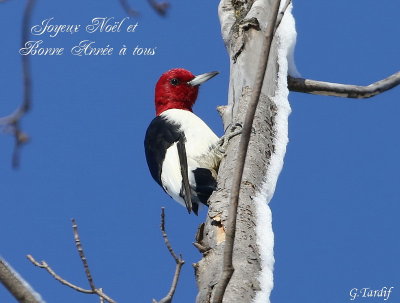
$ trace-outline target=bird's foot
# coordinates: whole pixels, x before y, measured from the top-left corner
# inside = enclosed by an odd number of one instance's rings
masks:
[[[224,136],[221,137],[217,144],[217,146],[216,151],[223,156],[226,152],[229,142],[232,138],[242,133],[242,124],[239,123],[235,123],[235,124],[229,127]]]

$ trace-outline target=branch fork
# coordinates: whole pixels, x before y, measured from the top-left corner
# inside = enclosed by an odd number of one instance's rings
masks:
[[[60,282],[60,283],[73,289],[76,291],[87,294],[94,294],[98,296],[102,302],[116,303],[117,302],[104,293],[102,288],[97,288],[94,283],[86,257],[82,246],[80,237],[78,231],[78,226],[75,219],[72,219],[72,226],[76,248],[82,262],[87,279],[91,289],[86,289],[78,286],[70,282],[58,275],[45,261],[37,262],[32,255],[27,255],[27,259],[33,264],[38,267],[44,269],[56,280]]]
[[[185,262],[182,258],[182,255],[177,256],[177,255],[174,251],[170,242],[169,241],[166,231],[165,226],[165,209],[163,206],[161,209],[161,223],[160,225],[162,236],[164,240],[166,246],[170,254],[174,260],[176,264],[175,272],[174,274],[172,283],[170,289],[165,297],[159,301],[154,300],[153,298],[153,303],[168,303],[172,302],[172,299],[176,290],[180,275],[181,269]]]

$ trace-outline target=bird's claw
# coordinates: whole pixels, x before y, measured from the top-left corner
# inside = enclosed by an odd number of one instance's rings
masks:
[[[242,133],[242,124],[238,123],[233,124],[235,125],[230,126],[224,136],[221,137],[217,145],[217,151],[222,155],[224,155],[226,152],[229,141],[234,137]]]

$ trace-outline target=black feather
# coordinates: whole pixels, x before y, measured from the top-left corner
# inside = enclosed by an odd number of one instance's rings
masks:
[[[148,128],[146,132],[144,144],[147,163],[151,174],[153,178],[161,187],[163,186],[161,182],[162,165],[167,149],[173,144],[178,141],[183,133],[179,131],[179,126],[171,123],[161,116],[157,116],[157,117],[153,119]]]
[[[184,199],[186,207],[189,213],[192,211],[192,201],[191,196],[192,196],[190,188],[188,173],[188,168],[186,151],[185,144],[186,139],[184,134],[182,134],[177,143],[177,148],[179,159],[181,171],[182,181],[180,196]]]

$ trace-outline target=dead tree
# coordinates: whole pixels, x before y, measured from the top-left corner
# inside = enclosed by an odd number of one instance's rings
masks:
[[[266,203],[273,193],[277,175],[281,168],[287,141],[287,118],[291,109],[287,101],[287,87],[279,87],[278,83],[286,83],[287,71],[287,61],[278,62],[278,56],[286,58],[287,54],[279,54],[280,35],[279,29],[272,42],[269,55],[270,59],[266,70],[256,112],[254,117],[253,128],[247,152],[247,158],[240,186],[240,201],[237,211],[236,229],[233,253],[233,264],[234,272],[225,291],[222,302],[251,302],[262,287],[267,299],[272,286],[273,250],[273,237],[270,210]],[[231,70],[228,105],[223,111],[222,116],[225,127],[233,123],[244,123],[247,105],[254,89],[254,81],[261,57],[261,52],[264,40],[269,36],[268,30],[275,26],[276,9],[280,1],[268,0],[270,1],[220,1],[219,12],[223,37],[230,58]],[[197,241],[203,248],[204,257],[196,266],[196,274],[199,291],[197,302],[217,302],[221,299],[215,297],[215,290],[221,282],[221,271],[223,267],[225,238],[227,229],[229,201],[239,142],[239,138],[233,138],[229,145],[226,158],[222,161],[218,176],[218,188],[211,197],[209,210],[206,222],[199,230]],[[259,279],[262,274],[265,278],[262,286]],[[286,95],[286,102],[281,98],[277,94]],[[261,235],[258,227],[265,228]],[[270,255],[269,259],[260,257]],[[261,245],[259,241],[265,241]]]
[[[290,0],[246,0],[242,1],[220,0],[219,11],[222,34],[230,60],[230,78],[228,98],[228,105],[219,109],[225,128],[236,123],[246,124],[245,117],[252,104],[257,85],[257,71],[265,58],[264,43],[274,31],[268,62],[263,79],[261,79],[262,87],[254,117],[243,173],[238,170],[236,163],[240,157],[242,138],[234,137],[231,141],[218,173],[218,187],[209,200],[209,209],[206,222],[199,227],[195,245],[203,255],[202,259],[194,265],[199,292],[196,303],[221,302],[231,303],[256,302],[269,302],[269,297],[273,284],[273,267],[274,263],[273,250],[274,237],[271,224],[271,212],[268,204],[274,192],[278,176],[283,164],[287,141],[288,117],[290,113],[290,106],[287,99],[289,90],[300,92],[352,98],[368,98],[400,84],[400,72],[380,81],[365,87],[339,84],[296,78],[297,73],[291,59],[295,40],[294,20],[291,14]],[[239,196],[236,214],[229,211],[235,203],[235,195]],[[241,137],[245,136],[245,125]],[[231,258],[233,262],[227,262],[227,258]]]
[[[272,273],[274,264],[273,249],[273,235],[271,223],[271,212],[267,204],[273,195],[278,175],[282,167],[287,141],[287,119],[290,112],[290,107],[287,99],[289,90],[308,93],[354,98],[368,98],[400,84],[400,72],[382,80],[365,87],[331,83],[297,78],[294,68],[290,68],[290,58],[295,38],[294,23],[290,11],[290,0],[221,0],[219,10],[223,38],[229,54],[231,73],[228,100],[228,105],[220,108],[225,130],[231,125],[238,123],[243,125],[242,137],[233,137],[220,167],[218,177],[218,188],[210,198],[210,205],[205,224],[201,225],[198,231],[195,245],[204,256],[195,266],[197,283],[199,288],[197,303],[220,302],[232,303],[239,302],[267,302],[273,285]],[[171,290],[162,301],[171,302],[182,260],[171,253],[177,264],[177,270]],[[245,162],[244,171],[237,170],[237,150]],[[105,294],[91,283],[91,289],[86,293]],[[4,265],[4,278],[13,277]],[[45,263],[33,262],[38,266],[50,271]],[[246,151],[243,157],[242,150]]]

